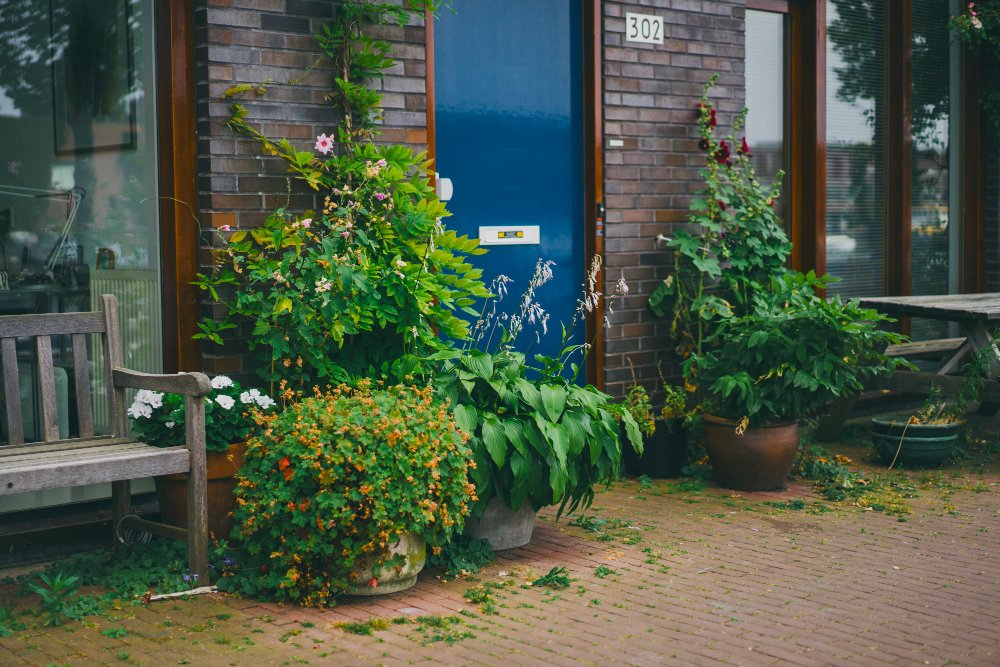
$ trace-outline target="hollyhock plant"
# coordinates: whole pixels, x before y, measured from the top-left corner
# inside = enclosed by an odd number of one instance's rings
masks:
[[[791,246],[773,206],[779,195],[783,173],[779,172],[775,183],[768,185],[759,184],[750,160],[751,150],[746,137],[736,138],[744,126],[747,108],[737,115],[731,133],[723,139],[716,136],[718,123],[716,111],[708,96],[718,77],[714,75],[706,85],[701,99],[695,107],[699,139],[698,147],[704,157],[704,165],[700,172],[705,186],[692,200],[689,222],[701,230],[695,234],[679,231],[666,241],[674,256],[674,272],[661,283],[650,297],[650,306],[657,314],[671,318],[671,330],[682,358],[699,350],[715,319],[745,314],[752,308],[754,294],[766,290],[772,278],[783,275]]]

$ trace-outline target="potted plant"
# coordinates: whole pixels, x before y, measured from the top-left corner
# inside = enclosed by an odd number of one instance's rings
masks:
[[[255,411],[270,412],[276,401],[256,389],[244,390],[238,383],[223,374],[211,379],[212,392],[206,397],[206,457],[208,482],[207,493],[210,532],[221,538],[228,535],[232,526],[232,513],[235,507],[233,495],[236,473],[242,464],[247,437],[254,424],[250,414]],[[128,411],[133,430],[139,439],[156,446],[165,447],[178,446],[184,444],[185,418],[183,396],[139,389]],[[187,494],[188,474],[182,473],[154,477],[161,517],[164,522],[182,527],[187,525]]]
[[[219,587],[246,594],[309,605],[329,605],[338,594],[387,594],[412,585],[425,560],[424,544],[437,548],[461,530],[476,493],[467,476],[472,465],[466,435],[459,430],[445,404],[436,398],[432,389],[398,385],[383,388],[363,379],[354,389],[343,385],[302,399],[286,389],[283,396],[291,403],[281,414],[260,416],[261,429],[250,439],[236,492],[237,499],[234,568],[225,571]]]
[[[873,417],[871,421],[871,438],[881,459],[888,464],[890,469],[897,463],[919,466],[940,464],[951,457],[955,449],[968,405],[979,401],[979,393],[988,374],[990,358],[994,353],[995,340],[984,348],[963,368],[963,382],[953,402],[946,401],[939,386],[932,384],[928,398],[916,413]]]
[[[687,396],[683,389],[664,383],[665,399],[658,416],[647,392],[642,385],[633,384],[626,395],[623,404],[638,424],[643,437],[643,450],[641,455],[628,446],[622,449],[622,460],[626,470],[633,475],[647,475],[654,478],[664,478],[678,476],[686,463],[688,434],[683,425],[689,413],[687,407]]]
[[[723,320],[708,339],[707,352],[691,356],[685,363],[685,376],[696,380],[706,392],[704,443],[719,484],[737,490],[773,490],[783,488],[799,447],[798,420],[816,413],[835,397],[860,391],[865,379],[891,371],[905,361],[885,356],[885,347],[903,340],[901,335],[878,328],[878,324],[890,319],[853,301],[845,303],[837,297],[826,299],[816,296],[815,289],[825,286],[827,280],[790,272],[782,280],[773,280],[770,294],[760,295],[752,313]]]
[[[591,385],[581,386],[574,382],[578,366],[568,361],[576,354],[584,355],[586,345],[569,344],[573,324],[563,328],[562,354],[556,359],[535,355],[534,364],[512,346],[528,324],[547,329],[547,315],[539,305],[534,292],[551,277],[551,265],[540,261],[515,313],[508,318],[496,315],[496,309],[488,304],[485,315],[473,326],[473,337],[467,349],[437,356],[445,362],[434,380],[439,394],[453,406],[456,422],[469,436],[476,468],[471,473],[478,499],[472,508],[467,533],[490,541],[496,550],[521,546],[530,540],[538,508],[558,504],[560,514],[591,504],[596,484],[612,482],[618,475],[621,460],[620,421],[625,427],[625,436],[633,448],[642,451],[640,428],[627,410]],[[585,292],[572,322],[581,320],[587,302],[594,306],[599,295]],[[500,276],[490,289],[502,299],[508,279]],[[593,286],[600,264],[598,259],[592,264],[589,283]]]

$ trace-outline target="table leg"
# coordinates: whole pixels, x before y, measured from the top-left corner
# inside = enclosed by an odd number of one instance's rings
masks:
[[[975,358],[985,350],[989,349],[986,353],[987,370],[985,376],[986,382],[996,382],[1000,376],[1000,354],[993,342],[992,333],[985,323],[980,321],[962,321],[961,326],[963,331],[972,347],[972,352]],[[991,416],[1000,411],[1000,403],[989,401],[982,401],[979,407],[978,413]]]

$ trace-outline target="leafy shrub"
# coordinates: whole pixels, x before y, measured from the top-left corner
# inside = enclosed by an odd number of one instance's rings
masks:
[[[445,405],[434,398],[432,390],[398,386],[375,390],[367,380],[353,389],[345,386],[292,403],[283,413],[261,418],[262,433],[250,439],[236,494],[238,506],[235,514],[239,569],[225,573],[219,585],[242,593],[322,606],[354,582],[352,569],[359,557],[371,555],[382,570],[399,564],[384,558],[385,549],[407,530],[420,535],[433,547],[443,544],[461,530],[475,494],[468,478],[471,454]]]

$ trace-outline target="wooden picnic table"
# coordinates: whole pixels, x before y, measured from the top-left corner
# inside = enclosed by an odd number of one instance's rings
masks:
[[[975,294],[875,297],[859,299],[861,305],[894,317],[915,317],[957,323],[962,337],[929,341],[918,341],[889,347],[886,352],[892,356],[911,358],[925,356],[929,354],[948,355],[933,372],[911,371],[897,371],[887,382],[887,387],[901,391],[927,394],[932,386],[937,386],[947,395],[958,395],[964,379],[950,374],[959,369],[963,358],[970,354],[974,356],[990,345],[993,332],[1000,324],[1000,293],[980,293]],[[987,382],[980,389],[980,413],[994,414],[1000,407],[1000,358],[995,347],[988,360]],[[833,404],[828,415],[820,422],[817,438],[833,438],[854,407],[857,397],[844,397]]]

